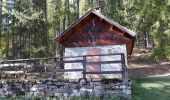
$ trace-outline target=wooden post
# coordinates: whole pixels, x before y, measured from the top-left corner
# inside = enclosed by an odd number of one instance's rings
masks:
[[[148,34],[146,31],[144,34],[144,39],[145,47],[148,48],[149,47]]]
[[[138,47],[139,41],[138,36],[136,36],[135,40],[136,38],[135,47]]]
[[[83,66],[83,79],[87,78],[86,77],[86,56],[83,56],[83,64],[82,62]]]
[[[56,73],[57,65],[56,61],[57,63],[57,58],[54,58],[54,62],[56,63],[55,66],[54,70],[55,69],[53,72],[54,74],[53,79],[57,78],[56,77]]]
[[[125,66],[126,68],[125,63],[125,58],[124,54],[121,54],[121,59],[122,69],[123,73],[122,74],[122,78],[125,78],[126,75],[125,74],[126,69]]]
[[[2,79],[2,67],[0,67],[0,79]],[[2,63],[4,62],[0,62],[0,66]],[[0,22],[0,24],[1,24],[1,23]]]
[[[45,73],[47,73],[47,69],[46,66],[44,67]]]
[[[60,61],[63,61],[64,53],[64,47],[61,45],[59,45],[59,49]],[[61,64],[60,62],[60,69],[64,69],[64,64],[63,63]]]
[[[2,69],[0,67],[0,79],[2,79]]]

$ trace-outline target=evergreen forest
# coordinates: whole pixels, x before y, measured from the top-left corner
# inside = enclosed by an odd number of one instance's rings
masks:
[[[82,16],[89,11],[100,7],[102,13],[109,18],[130,29],[137,33],[136,40],[143,37],[148,37],[152,39],[152,43],[151,58],[157,61],[166,61],[170,60],[170,0],[0,0],[0,60],[13,59],[41,58],[42,57],[53,57],[58,55],[58,50],[60,46],[54,42],[54,38],[61,33]],[[145,48],[149,48],[147,43],[148,38],[143,38]]]

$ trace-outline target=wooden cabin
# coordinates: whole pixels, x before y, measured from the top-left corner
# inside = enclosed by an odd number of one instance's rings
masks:
[[[84,69],[87,75],[84,77],[89,78],[118,78],[123,77],[123,75],[117,72],[121,72],[126,70],[123,67],[123,62],[122,64],[123,60],[125,65],[124,67],[126,67],[127,63],[127,55],[131,55],[132,53],[135,37],[135,33],[132,31],[124,27],[108,18],[101,14],[98,10],[93,10],[95,11],[90,11],[88,12],[78,20],[74,23],[67,29],[54,39],[57,42],[65,48],[60,52],[63,52],[63,56],[66,57],[70,57],[81,56],[73,59],[76,60],[80,60],[84,59],[85,61],[86,62],[65,63],[64,65],[64,69]],[[65,78],[72,79],[81,78],[83,77],[82,72],[66,72],[64,75]],[[124,57],[123,59],[122,57],[122,53]],[[66,60],[70,59],[71,58],[67,58]],[[101,63],[96,63],[96,62],[100,62]],[[104,72],[102,73],[99,72]]]

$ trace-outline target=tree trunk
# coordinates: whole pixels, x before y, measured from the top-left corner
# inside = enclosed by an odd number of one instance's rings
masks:
[[[145,48],[148,48],[149,47],[148,34],[146,31],[144,34],[144,40]]]
[[[45,31],[46,37],[45,35],[46,40],[45,38],[46,42],[45,45],[46,43],[45,50],[45,56],[48,56],[49,54],[49,46],[48,39],[49,41],[48,36],[48,24],[47,26],[48,22],[47,7],[47,0],[45,0],[44,4],[45,2],[45,7],[44,11],[45,15]]]
[[[80,10],[79,6],[79,2],[81,1],[77,0],[77,19],[79,19]]]
[[[1,35],[2,23],[2,0],[0,0],[0,47],[2,45],[1,40],[2,36]]]

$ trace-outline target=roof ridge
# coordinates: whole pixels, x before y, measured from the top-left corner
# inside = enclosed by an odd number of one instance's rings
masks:
[[[125,32],[134,37],[135,37],[136,33],[131,30],[127,28],[112,20],[105,16],[101,13],[100,13],[96,10],[94,9],[92,9],[90,10],[80,18],[72,24],[60,34],[54,38],[54,40],[61,37],[66,33],[80,22],[87,16],[91,13],[95,14],[96,16],[100,17],[109,23],[115,26],[121,30]]]

